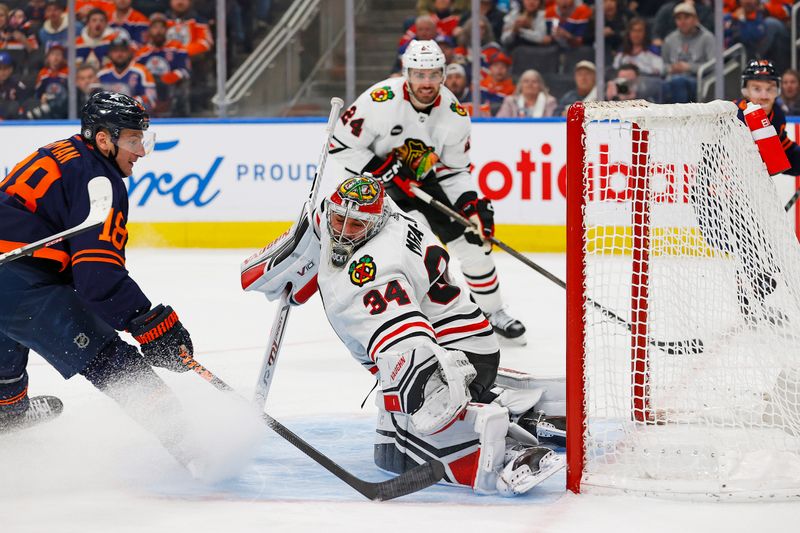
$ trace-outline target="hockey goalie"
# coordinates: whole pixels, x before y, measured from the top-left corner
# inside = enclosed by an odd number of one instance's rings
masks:
[[[242,288],[263,292],[273,301],[289,286],[291,304],[303,304],[318,290],[331,326],[363,368],[375,375],[381,385],[375,399],[378,410],[374,459],[378,468],[398,474],[429,460],[439,460],[445,465],[445,483],[469,487],[479,494],[499,493],[506,496],[523,494],[563,467],[563,458],[542,443],[564,445],[564,381],[519,380],[520,373],[498,372],[500,355],[498,342],[488,320],[469,296],[469,290],[453,281],[448,272],[449,255],[430,230],[398,209],[375,178],[367,174],[347,178],[314,211],[311,224],[305,210],[296,224],[286,233],[242,264]]]

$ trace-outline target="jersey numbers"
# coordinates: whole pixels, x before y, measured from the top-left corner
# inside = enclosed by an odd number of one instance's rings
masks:
[[[347,125],[349,121],[350,125],[352,134],[356,137],[360,137],[362,130],[364,119],[362,118],[351,120],[355,114],[357,109],[356,106],[352,106],[342,114],[341,119],[343,125]]]
[[[98,240],[109,242],[118,250],[122,250],[128,237],[128,232],[124,224],[125,220],[122,212],[116,211],[115,217],[115,210],[111,209],[107,218],[104,224],[103,229]]]
[[[29,211],[36,212],[38,202],[45,194],[53,183],[62,176],[55,160],[48,156],[42,156],[35,160],[23,171],[17,174],[17,170],[30,160],[30,156],[12,171],[10,178],[11,183],[5,192],[21,201]]]
[[[410,303],[410,299],[405,291],[397,280],[392,280],[386,287],[383,294],[375,288],[364,295],[363,300],[364,305],[370,308],[370,314],[375,315],[383,313],[387,308],[390,301],[395,301],[402,306]]]
[[[447,280],[448,274],[447,272],[449,259],[449,255],[441,246],[429,246],[426,250],[424,258],[424,264],[428,274],[429,280],[432,284],[427,294],[432,302],[445,305],[451,302],[460,294],[461,290],[456,286],[449,284]]]

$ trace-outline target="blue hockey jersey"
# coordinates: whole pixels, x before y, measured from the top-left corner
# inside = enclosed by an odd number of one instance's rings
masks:
[[[92,310],[115,329],[127,329],[131,319],[151,308],[150,302],[125,268],[125,247],[127,239],[128,196],[121,172],[79,136],[75,136],[40,148],[17,164],[0,185],[0,254],[80,224],[89,213],[88,182],[95,176],[106,176],[112,184],[113,194],[112,208],[104,224],[61,243],[41,249],[33,254],[41,268],[61,271],[66,282],[70,282]]]

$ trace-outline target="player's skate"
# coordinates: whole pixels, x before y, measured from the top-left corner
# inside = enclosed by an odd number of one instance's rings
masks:
[[[548,448],[536,446],[532,447],[514,443],[506,446],[505,459],[505,465],[497,480],[497,491],[504,496],[512,496],[524,494],[557,472],[565,466],[564,459]]]
[[[52,396],[43,395],[29,398],[27,409],[13,412],[4,413],[0,413],[0,432],[9,432],[24,429],[55,418],[60,415],[63,410],[63,404],[59,398]]]
[[[526,329],[522,323],[508,314],[504,307],[493,313],[485,313],[495,332],[500,336],[523,346],[527,343],[525,335]]]
[[[536,437],[541,443],[550,444],[562,447],[566,447],[566,417],[558,416],[546,416],[543,411],[535,411],[532,409],[521,415],[515,422],[517,425],[524,429]]]

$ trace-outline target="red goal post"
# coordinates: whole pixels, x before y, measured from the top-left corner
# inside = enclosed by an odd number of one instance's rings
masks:
[[[658,105],[638,101],[573,104],[567,119],[567,388],[568,402],[567,487],[574,492],[620,490],[642,494],[740,499],[800,495],[800,251],[789,219],[745,126],[737,119],[737,106],[721,100],[707,104]]]

